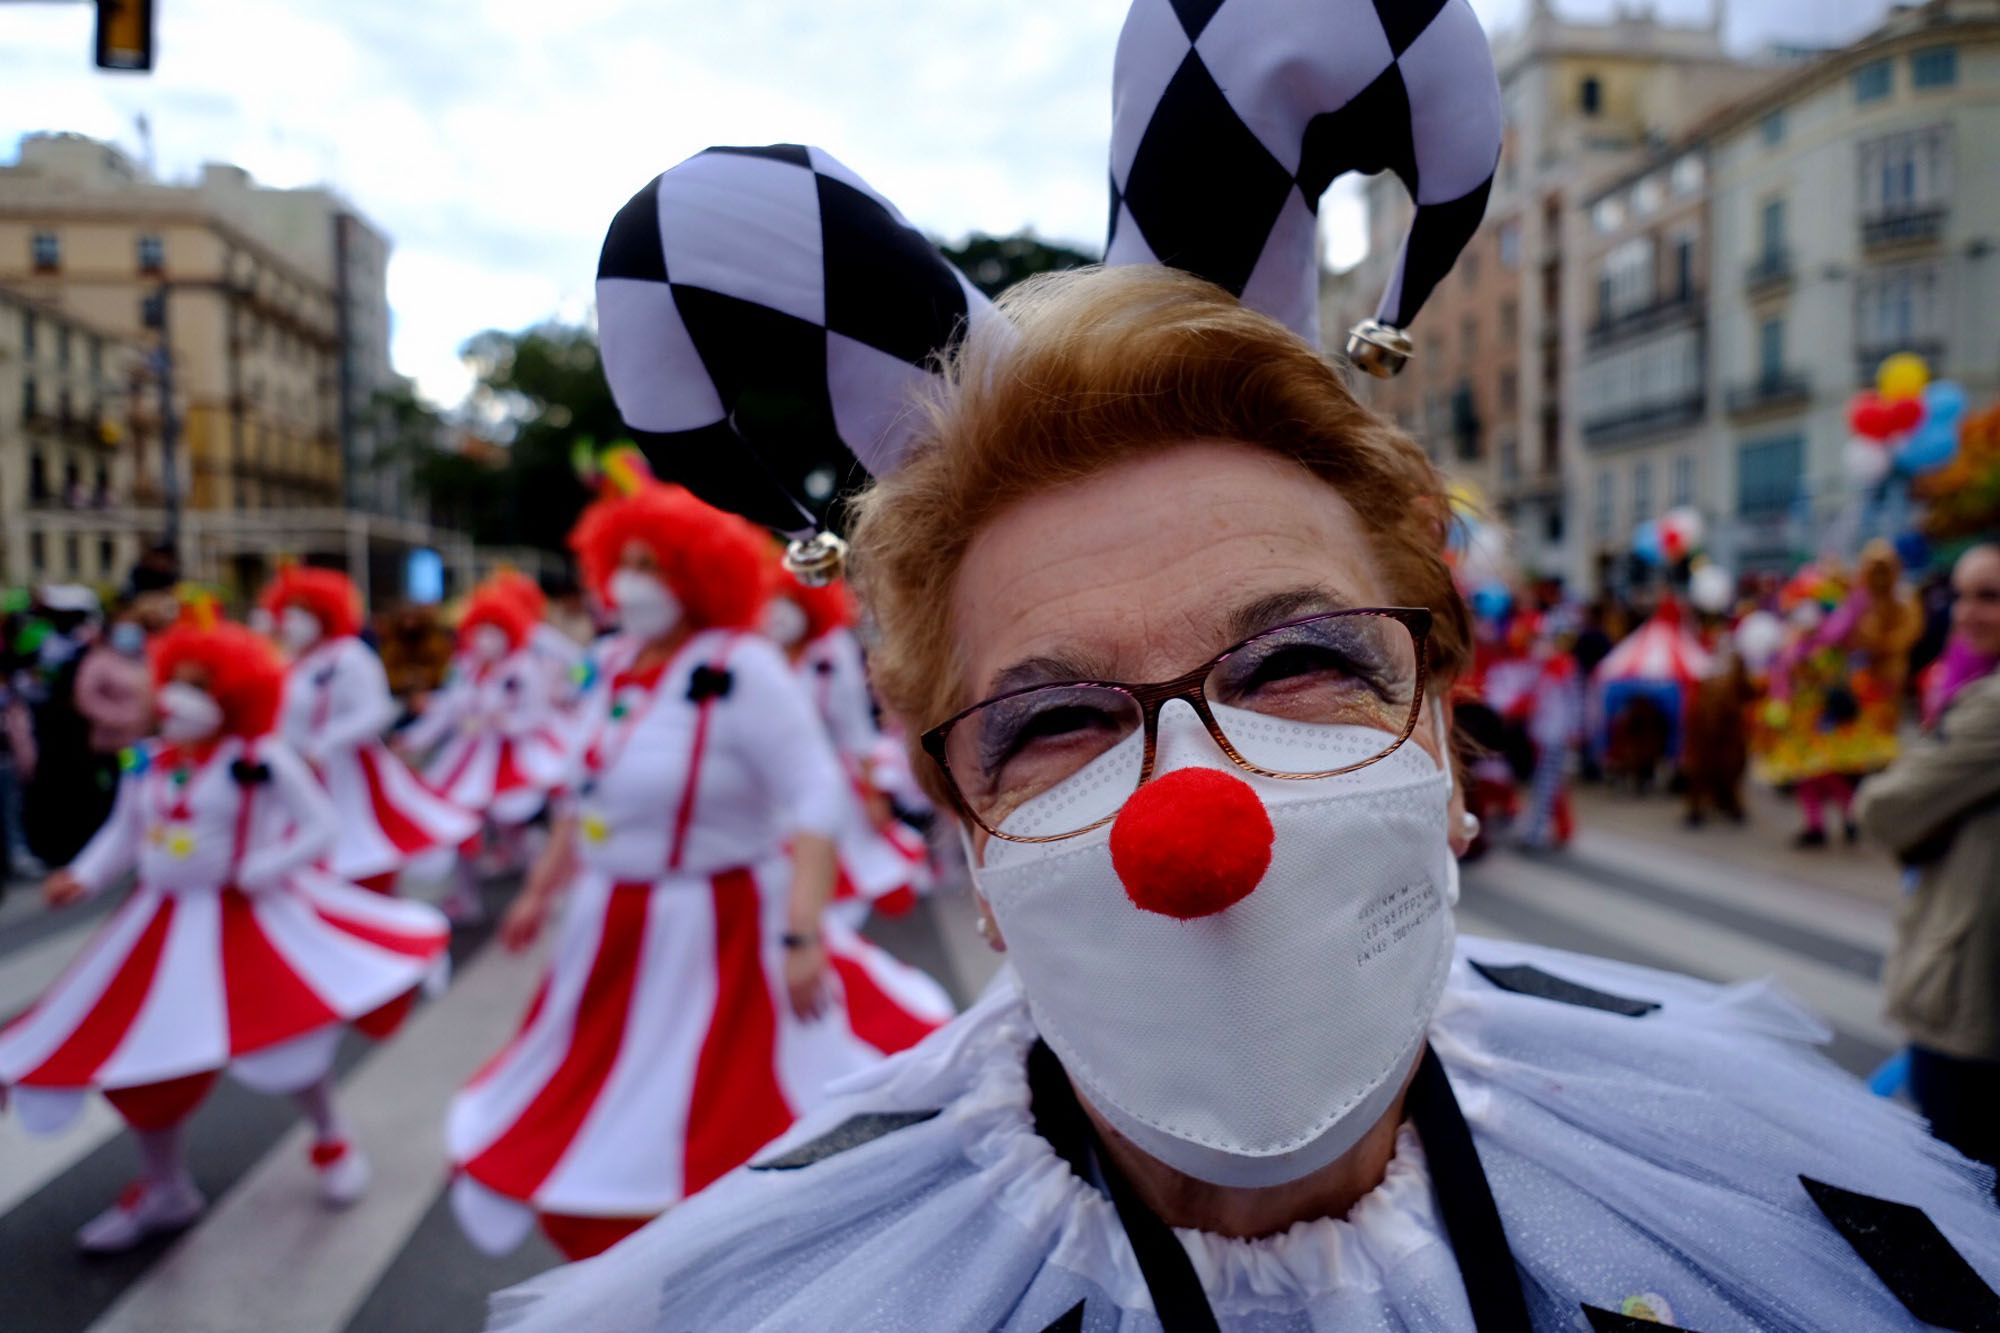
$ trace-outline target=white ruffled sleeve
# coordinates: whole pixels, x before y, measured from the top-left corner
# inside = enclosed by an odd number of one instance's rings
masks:
[[[251,791],[250,799],[268,800],[284,813],[284,822],[274,822],[268,810],[254,821],[252,829],[259,833],[275,828],[283,831],[274,839],[253,838],[235,878],[246,889],[264,889],[312,863],[333,845],[338,833],[338,814],[329,796],[295,752],[283,744],[269,739],[245,753],[245,762],[264,765],[269,779]]]
[[[127,773],[122,776],[111,815],[67,868],[92,896],[102,892],[134,867],[144,831],[144,808],[140,793],[143,779],[143,773]]]
[[[728,656],[734,720],[749,757],[782,817],[787,832],[834,837],[842,826],[848,794],[847,778],[813,706],[776,648],[762,640],[746,638],[738,642]]]

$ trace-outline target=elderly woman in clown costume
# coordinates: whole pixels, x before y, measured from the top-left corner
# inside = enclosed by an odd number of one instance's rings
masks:
[[[884,704],[917,737],[927,785],[958,815],[986,937],[1008,962],[978,1005],[928,1041],[862,1076],[742,1169],[604,1255],[495,1298],[494,1328],[636,1330],[1439,1330],[1973,1328],[2000,1320],[2000,1239],[1984,1173],[1811,1050],[1826,1029],[1768,986],[1724,987],[1551,950],[1455,937],[1456,857],[1470,838],[1451,767],[1449,689],[1468,659],[1467,614],[1442,558],[1448,512],[1440,478],[1418,444],[1361,406],[1310,338],[1317,252],[1283,200],[1212,187],[1201,170],[1242,172],[1250,137],[1279,158],[1279,196],[1345,165],[1401,164],[1420,208],[1384,317],[1352,335],[1355,363],[1387,371],[1409,352],[1404,323],[1479,218],[1502,119],[1487,44],[1463,0],[1410,7],[1225,0],[1218,6],[1136,5],[1119,46],[1112,268],[1037,278],[994,310],[968,294],[952,310],[950,272],[896,213],[818,148],[715,149],[657,177],[615,220],[599,268],[604,363],[628,426],[738,502],[786,459],[756,413],[783,395],[833,394],[832,436],[875,481],[848,506],[856,584],[880,633],[870,663]],[[665,279],[700,264],[705,285],[803,304],[763,276],[822,272],[830,327],[856,282],[897,295],[898,328],[867,327],[871,349],[902,348],[907,375],[830,337],[824,363],[778,363],[758,339],[732,340]],[[785,211],[801,161],[817,178],[818,214]],[[738,474],[721,473],[702,400],[734,438]],[[793,559],[816,574],[833,542],[800,537]],[[1192,175],[1179,216],[1160,202]]]
[[[856,613],[851,593],[842,581],[811,587],[781,568],[776,590],[766,608],[763,631],[784,650],[848,773],[853,798],[848,801],[838,841],[840,874],[835,898],[897,916],[908,911],[930,880],[928,848],[921,834],[897,818],[888,792],[900,777],[899,764],[884,761],[884,735],[877,725],[862,647],[854,629]]]
[[[152,645],[162,740],[142,746],[123,779],[112,816],[72,864],[49,877],[43,895],[56,908],[103,893],[136,869],[137,886],[47,995],[0,1034],[0,1085],[29,1129],[51,1133],[70,1123],[90,1090],[101,1091],[133,1130],[143,1173],[114,1204],[77,1233],[82,1249],[101,1252],[126,1249],[150,1234],[190,1225],[205,1207],[183,1155],[183,1125],[225,1068],[252,1089],[294,1095],[314,1127],[310,1156],[325,1203],[345,1206],[365,1190],[369,1167],[334,1111],[330,1069],[341,1032],[348,1023],[375,1037],[394,1030],[420,983],[439,977],[449,936],[446,921],[429,906],[368,893],[311,869],[335,845],[340,817],[303,760],[273,732],[285,682],[284,665],[266,640],[239,626],[183,624]]]
[[[428,789],[380,739],[400,713],[378,656],[360,637],[360,600],[352,581],[337,571],[294,566],[281,571],[262,597],[281,645],[291,657],[279,725],[285,743],[309,763],[327,789],[339,818],[338,834],[327,861],[332,873],[378,892],[393,893],[399,872],[414,860],[434,850],[455,848],[477,829],[477,817]]]
[[[686,492],[627,472],[630,489],[596,501],[572,538],[591,588],[618,612],[622,633],[602,649],[603,685],[585,700],[595,710],[549,845],[502,927],[508,944],[525,948],[563,899],[549,970],[518,1034],[454,1099],[448,1120],[455,1210],[473,1241],[490,1252],[511,1249],[536,1220],[567,1255],[593,1255],[734,1168],[821,1100],[826,1083],[913,1044],[952,1014],[936,984],[864,943],[828,912],[847,781],[806,698],[775,648],[754,632],[767,591],[763,537],[741,520],[709,507]]]

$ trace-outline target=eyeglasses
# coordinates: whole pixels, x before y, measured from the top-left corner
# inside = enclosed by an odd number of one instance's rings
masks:
[[[1010,842],[1047,843],[1086,833],[1111,821],[1155,769],[1160,709],[1171,700],[1186,700],[1223,753],[1238,767],[1269,778],[1300,780],[1336,777],[1378,762],[1403,744],[1416,727],[1426,684],[1431,613],[1424,608],[1347,609],[1303,618],[1265,629],[1178,678],[1153,684],[1080,681],[1027,686],[975,704],[922,735],[922,746],[941,771],[960,809],[987,833]]]

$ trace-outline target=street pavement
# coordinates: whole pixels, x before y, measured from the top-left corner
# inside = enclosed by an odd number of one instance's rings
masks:
[[[461,1237],[447,1205],[440,1116],[448,1096],[511,1031],[536,979],[537,959],[509,954],[483,929],[459,932],[450,989],[418,1010],[395,1040],[378,1047],[351,1036],[341,1055],[342,1108],[376,1168],[372,1190],[355,1208],[334,1214],[316,1206],[305,1133],[288,1101],[258,1096],[224,1079],[190,1126],[192,1168],[212,1207],[196,1228],[116,1258],[85,1259],[72,1252],[70,1233],[114,1197],[136,1166],[114,1116],[100,1104],[61,1137],[33,1140],[0,1113],[0,1325],[10,1333],[114,1330],[150,1333],[446,1333],[480,1328],[486,1294],[550,1267],[557,1257],[538,1235],[505,1259],[484,1258]],[[1896,895],[1894,867],[1868,848],[1792,853],[1786,811],[1767,801],[1754,806],[1752,827],[1682,831],[1671,803],[1593,795],[1581,804],[1582,831],[1567,851],[1539,856],[1501,850],[1467,868],[1458,920],[1463,933],[1549,944],[1734,983],[1771,978],[1817,1011],[1832,1027],[1831,1056],[1855,1073],[1868,1073],[1900,1043],[1879,1015],[1878,981]],[[0,1016],[19,1012],[81,945],[104,906],[77,915],[42,912],[29,886],[19,884],[0,907]],[[946,890],[911,915],[870,927],[881,943],[940,977],[962,1002],[984,985],[998,962],[974,933],[969,895]],[[512,885],[493,884],[488,899],[497,914]]]

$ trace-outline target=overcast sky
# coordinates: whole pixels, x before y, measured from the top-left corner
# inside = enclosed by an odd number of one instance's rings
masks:
[[[91,5],[0,3],[0,154],[11,160],[20,134],[44,129],[78,130],[136,148],[135,114],[150,115],[161,175],[188,178],[204,160],[236,161],[268,185],[333,184],[391,235],[395,362],[440,404],[457,403],[468,383],[456,349],[473,332],[587,312],[596,251],[611,213],[653,174],[710,143],[815,142],[844,158],[928,231],[949,237],[1030,227],[1095,253],[1102,239],[1111,56],[1126,0],[282,0],[160,0],[159,65],[151,77],[100,73],[90,67]],[[1729,40],[1745,49],[1769,39],[1836,41],[1868,26],[1888,0],[1731,0]],[[1358,214],[1337,202],[1327,208],[1332,253],[1351,260],[1359,243]],[[1512,23],[1527,0],[1473,0],[1490,29]],[[1704,18],[1709,0],[1659,0],[1672,20]],[[1615,0],[1556,0],[1563,14],[1605,15]]]

